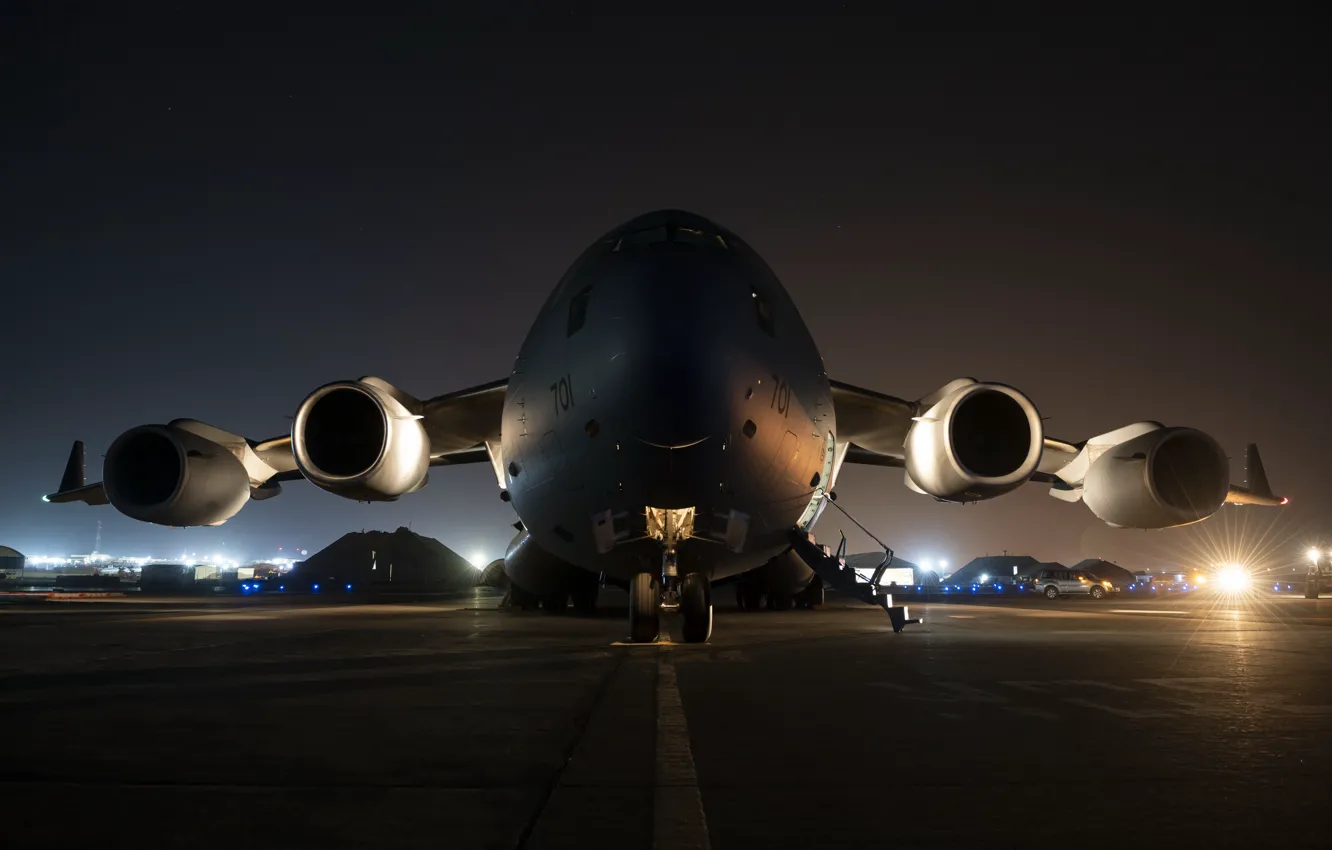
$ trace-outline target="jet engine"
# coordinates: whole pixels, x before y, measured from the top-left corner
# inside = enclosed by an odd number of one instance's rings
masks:
[[[1219,443],[1206,433],[1190,428],[1171,427],[1156,429],[1109,448],[1090,465],[1083,483],[1083,500],[1096,516],[1112,526],[1140,528],[1163,528],[1183,525],[1204,519],[1217,511],[1225,501],[1229,487],[1229,460]]]
[[[250,478],[240,459],[228,448],[189,431],[167,425],[142,425],[124,432],[110,445],[104,461],[104,487],[109,502],[121,513],[137,520],[169,526],[217,525],[236,514],[250,497]]]
[[[419,402],[379,378],[363,378],[357,381],[332,382],[315,390],[298,407],[292,431],[292,452],[300,472],[312,483],[338,496],[363,501],[390,501],[425,486],[430,462],[430,442],[419,414]]]
[[[1017,488],[1035,472],[1043,449],[1043,428],[1037,409],[1025,395],[1007,385],[972,382],[954,388],[916,418],[904,442],[908,486],[944,501],[965,502],[992,498]]]

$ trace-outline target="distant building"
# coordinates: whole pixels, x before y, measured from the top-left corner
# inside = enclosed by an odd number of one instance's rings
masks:
[[[939,580],[937,573],[923,568],[913,562],[894,556],[882,575],[881,584],[887,585],[893,582],[903,586],[912,585],[937,584]],[[846,556],[846,564],[868,580],[884,560],[885,552],[871,552],[850,555]]]
[[[509,588],[509,581],[507,575],[504,571],[504,559],[500,558],[493,561],[482,570],[477,582],[478,586],[505,589]]]
[[[0,545],[0,577],[15,576],[21,575],[25,567],[26,560],[24,555],[12,548]]]
[[[1030,577],[1042,568],[1063,568],[1062,565],[1042,563],[1033,557],[1024,555],[979,556],[945,578],[946,583],[963,585],[978,584],[996,580],[1012,581],[1015,577]]]

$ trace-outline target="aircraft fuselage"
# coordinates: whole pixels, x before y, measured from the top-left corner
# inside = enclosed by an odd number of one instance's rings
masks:
[[[832,474],[835,423],[829,385],[819,353],[792,300],[763,261],[740,240],[703,219],[680,213],[644,216],[606,235],[579,257],[540,311],[521,349],[509,382],[502,422],[504,479],[514,508],[537,544],[569,564],[625,580],[640,572],[660,570],[663,539],[679,533],[679,573],[700,572],[715,580],[758,567],[787,548],[790,529],[815,520]]]

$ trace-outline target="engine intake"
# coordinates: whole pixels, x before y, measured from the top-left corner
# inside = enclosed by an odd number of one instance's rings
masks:
[[[298,408],[292,433],[293,455],[302,474],[314,484],[334,494],[363,501],[389,501],[425,486],[429,467],[430,442],[419,416],[413,411],[419,406],[415,400],[378,378],[328,384],[312,392]]]
[[[1084,481],[1083,500],[1096,516],[1112,526],[1140,528],[1166,528],[1197,522],[1215,513],[1225,501],[1229,487],[1229,460],[1219,443],[1209,435],[1196,429],[1172,427],[1154,430],[1109,448],[1091,464]]]
[[[250,497],[250,478],[241,461],[227,448],[191,432],[166,425],[146,425],[133,428],[120,435],[109,448],[104,463],[103,478],[108,501],[121,513],[138,520],[168,526],[198,526],[219,524],[237,513]]]
[[[1038,411],[1027,397],[1012,387],[990,383],[970,383],[953,390],[918,417],[909,431],[905,443],[905,460],[909,486],[945,501],[973,501],[992,498],[1017,488],[1035,472],[1043,447],[1043,430]]]

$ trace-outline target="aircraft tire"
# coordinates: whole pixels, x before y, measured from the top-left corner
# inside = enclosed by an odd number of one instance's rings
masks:
[[[810,584],[796,596],[799,608],[813,610],[822,607],[825,603],[825,589],[822,579],[816,575],[811,580]]]
[[[636,643],[650,643],[656,640],[659,630],[660,586],[659,579],[651,573],[643,572],[635,575],[630,584],[630,640]]]
[[[689,573],[682,577],[680,588],[680,611],[682,619],[683,638],[685,642],[696,643],[706,642],[710,638],[713,624],[713,611],[710,582],[706,575],[696,573]]]
[[[569,604],[569,592],[563,590],[550,593],[541,597],[541,607],[546,613],[553,614],[562,614],[566,612]]]
[[[510,607],[525,611],[538,609],[541,599],[537,595],[515,584],[510,583],[509,598]]]
[[[763,610],[763,598],[762,587],[758,582],[751,579],[746,579],[741,582],[742,591],[744,602],[744,609],[751,612],[755,612]]]
[[[586,617],[595,615],[599,590],[598,583],[594,580],[582,584],[574,589],[571,594],[573,607],[578,615]]]

